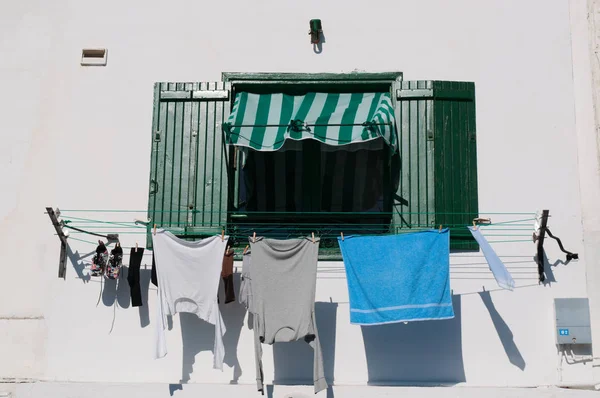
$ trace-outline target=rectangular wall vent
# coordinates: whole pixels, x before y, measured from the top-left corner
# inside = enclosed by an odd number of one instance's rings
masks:
[[[81,66],[105,66],[107,63],[107,49],[98,48],[94,49],[83,49],[82,51]]]

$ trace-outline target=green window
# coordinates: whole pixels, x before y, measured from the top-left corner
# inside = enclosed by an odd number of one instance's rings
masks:
[[[182,237],[197,238],[218,233],[222,230],[241,239],[255,231],[263,235],[282,238],[313,233],[322,237],[322,258],[339,258],[336,240],[340,234],[405,232],[439,226],[452,227],[451,246],[455,249],[477,249],[465,226],[478,215],[477,198],[474,84],[468,83],[424,81],[404,82],[400,73],[353,74],[224,74],[225,83],[157,83],[155,89],[149,202],[148,213],[151,223],[168,229]],[[276,93],[298,96],[314,93],[352,93],[352,99],[364,93],[382,93],[392,99],[396,122],[393,150],[389,145],[351,148],[353,144],[342,149],[311,139],[299,141],[287,140],[283,150],[265,152],[226,144],[227,140],[223,125],[227,120],[236,95],[249,92],[261,94]],[[149,235],[147,245],[152,247]]]

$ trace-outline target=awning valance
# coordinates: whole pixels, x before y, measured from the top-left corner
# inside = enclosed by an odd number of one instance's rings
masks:
[[[228,142],[234,145],[247,147],[261,151],[276,151],[282,147],[286,139],[299,140],[314,139],[328,145],[339,146],[369,141],[381,138],[395,151],[397,147],[397,142],[394,112],[390,94],[386,92],[372,93],[320,93],[314,92],[296,96],[279,93],[269,94],[257,94],[241,92],[236,95],[232,111],[224,127]]]

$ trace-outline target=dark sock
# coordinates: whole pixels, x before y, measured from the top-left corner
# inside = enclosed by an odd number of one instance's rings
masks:
[[[143,305],[142,298],[140,283],[140,268],[143,256],[144,250],[143,248],[131,248],[129,268],[127,279],[130,287],[131,297],[131,302],[133,307],[138,307]]]

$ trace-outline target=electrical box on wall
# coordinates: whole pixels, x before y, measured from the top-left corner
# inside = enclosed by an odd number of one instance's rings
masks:
[[[555,298],[554,303],[556,342],[557,345],[568,344],[591,344],[591,328],[589,308],[589,302],[587,298]]]

